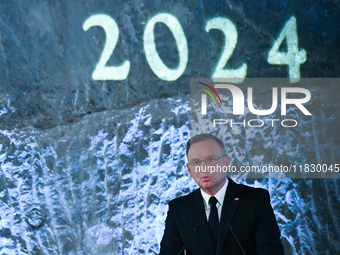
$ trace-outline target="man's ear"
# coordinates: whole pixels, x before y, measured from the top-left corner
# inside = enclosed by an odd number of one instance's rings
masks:
[[[226,166],[229,166],[230,164],[230,158],[226,155],[224,159],[226,163]]]
[[[188,170],[188,171],[190,175],[190,166],[187,162],[186,165],[186,166]]]

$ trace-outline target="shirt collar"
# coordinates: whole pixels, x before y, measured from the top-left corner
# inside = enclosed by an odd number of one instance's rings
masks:
[[[226,182],[225,183],[219,191],[214,195],[217,200],[219,204],[223,205],[224,198],[226,193],[226,191],[228,184],[228,178],[226,178]],[[211,196],[211,195],[208,194],[201,189],[200,189],[202,196],[203,197],[205,202],[205,206],[209,205],[209,200]]]

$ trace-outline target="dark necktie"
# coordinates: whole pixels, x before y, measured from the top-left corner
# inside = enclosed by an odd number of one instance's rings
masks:
[[[215,242],[215,246],[217,246],[218,233],[219,229],[219,220],[217,208],[216,206],[217,200],[214,196],[211,196],[209,200],[210,208],[209,223],[212,233]]]

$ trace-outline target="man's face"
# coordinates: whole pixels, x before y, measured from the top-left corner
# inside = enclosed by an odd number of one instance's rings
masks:
[[[223,155],[225,154],[223,150],[215,140],[209,139],[203,141],[192,144],[188,152],[188,158],[189,164],[186,165],[191,176],[200,187],[202,190],[211,195],[215,195],[218,191],[224,184],[226,179],[226,172],[220,171],[216,171],[214,172],[208,171],[208,166],[215,166],[215,170],[217,165],[221,167],[221,169],[225,166],[229,166],[229,157]],[[194,162],[205,160],[207,161],[200,164],[200,168],[190,165]],[[211,165],[212,164],[207,165],[206,163],[211,159],[219,158],[215,164]],[[203,168],[207,167],[205,172],[199,170]]]

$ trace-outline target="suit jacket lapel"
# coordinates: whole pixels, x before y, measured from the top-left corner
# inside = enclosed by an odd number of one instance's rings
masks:
[[[238,207],[241,197],[240,191],[238,186],[235,182],[230,179],[228,179],[229,181],[224,200],[223,204],[221,217],[220,224],[219,234],[217,246],[216,254],[219,254],[222,248],[225,241],[226,236],[228,232],[233,219]]]
[[[195,208],[197,208],[197,210],[195,214],[199,223],[197,234],[197,238],[203,242],[208,248],[211,254],[216,254],[216,249],[213,244],[214,243],[209,224],[207,220],[203,199],[202,194],[201,196],[200,190],[196,190],[199,192],[196,192],[195,197]]]

